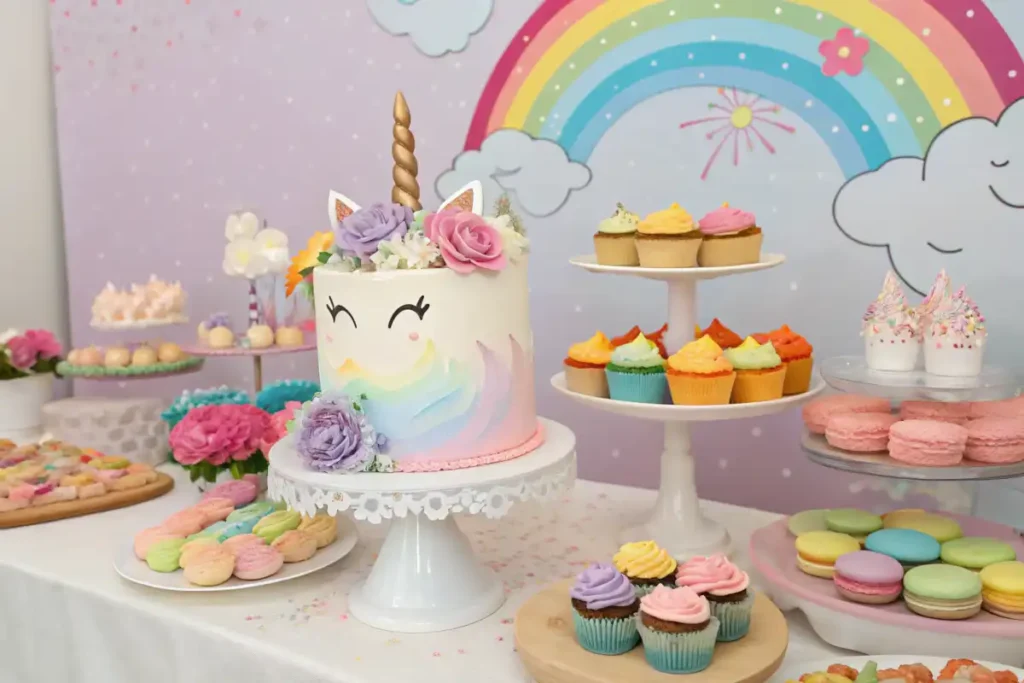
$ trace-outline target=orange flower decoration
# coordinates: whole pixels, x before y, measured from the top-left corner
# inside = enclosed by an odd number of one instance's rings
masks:
[[[289,297],[298,285],[309,275],[308,269],[321,265],[320,254],[331,250],[334,242],[333,232],[317,232],[308,240],[306,249],[300,251],[292,260],[286,275],[286,293]]]

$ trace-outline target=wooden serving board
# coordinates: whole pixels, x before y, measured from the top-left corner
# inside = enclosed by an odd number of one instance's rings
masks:
[[[43,523],[131,506],[160,496],[170,491],[174,485],[173,479],[165,473],[157,473],[157,481],[137,488],[124,491],[109,492],[105,495],[83,500],[74,500],[39,506],[31,506],[26,508],[0,513],[0,528],[11,528]]]
[[[760,683],[766,680],[780,667],[788,646],[788,628],[784,617],[778,608],[760,592],[756,594],[750,633],[744,639],[731,643],[717,643],[711,666],[702,672],[680,676],[658,672],[647,664],[641,644],[623,656],[604,656],[591,653],[578,646],[575,636],[568,593],[571,579],[550,586],[528,600],[517,612],[515,620],[515,636],[518,653],[528,671],[538,683],[661,683],[685,681],[689,683]]]

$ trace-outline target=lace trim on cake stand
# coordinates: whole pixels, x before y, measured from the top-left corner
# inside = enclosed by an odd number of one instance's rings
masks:
[[[524,443],[512,448],[490,454],[457,460],[398,463],[396,465],[396,471],[403,472],[434,472],[461,469],[497,463],[516,458],[528,454],[544,443],[544,435],[543,426],[538,422],[536,430]]]

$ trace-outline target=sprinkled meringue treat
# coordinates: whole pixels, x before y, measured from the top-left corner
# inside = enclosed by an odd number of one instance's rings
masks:
[[[698,255],[698,265],[706,267],[718,267],[739,265],[758,262],[760,258],[763,235],[761,228],[756,225],[756,218],[752,213],[731,207],[726,203],[707,214],[699,221],[699,229],[703,236]]]
[[[925,370],[931,374],[953,377],[971,377],[979,375],[981,371],[987,334],[985,319],[975,303],[966,292],[964,287],[960,287],[953,295],[944,293],[931,308],[924,337]]]
[[[918,363],[922,338],[917,313],[908,305],[897,276],[890,270],[886,275],[881,291],[875,300],[868,307],[863,317],[861,333],[864,339],[867,366],[873,370],[905,372],[914,370]]]
[[[638,215],[628,211],[620,202],[613,216],[604,219],[598,225],[597,231],[593,236],[597,262],[602,265],[621,266],[638,266],[640,262],[634,238],[640,219]]]

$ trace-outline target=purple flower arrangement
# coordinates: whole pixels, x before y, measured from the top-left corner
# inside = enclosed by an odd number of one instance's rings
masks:
[[[293,423],[298,453],[307,467],[320,472],[380,472],[393,470],[393,463],[384,454],[387,444],[386,436],[377,433],[367,418],[359,401],[355,401],[343,394],[325,394],[317,395],[312,401],[305,404]]]

